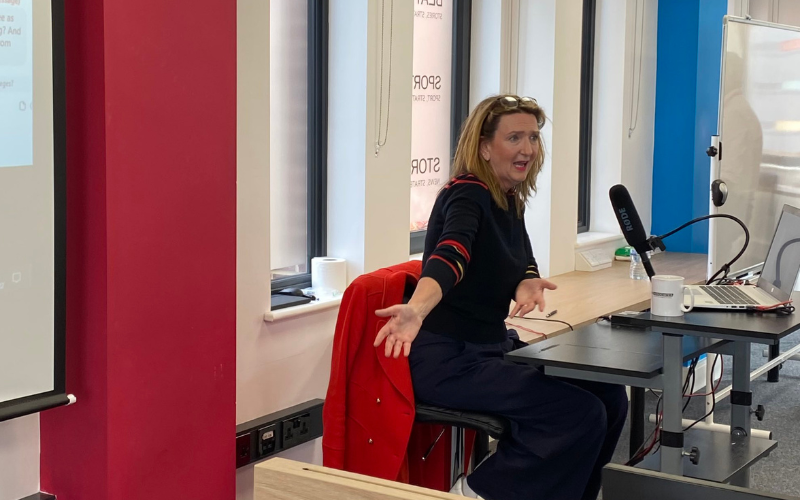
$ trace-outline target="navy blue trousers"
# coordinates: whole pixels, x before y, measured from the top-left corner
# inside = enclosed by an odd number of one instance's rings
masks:
[[[504,360],[504,354],[513,349],[516,332],[511,331],[506,342],[498,344],[477,344],[457,340],[421,330],[412,346],[409,360],[415,396],[419,400],[433,405],[505,416],[511,422],[511,435],[498,442],[497,451],[468,477],[470,488],[488,500],[561,500],[596,499],[600,489],[602,467],[611,460],[627,416],[628,400],[623,386],[548,377],[534,366],[517,364]]]

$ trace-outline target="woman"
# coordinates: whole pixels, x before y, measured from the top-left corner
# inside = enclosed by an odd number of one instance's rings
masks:
[[[492,500],[532,498],[541,499],[593,499],[598,496],[602,468],[611,459],[627,414],[627,398],[622,386],[559,380],[545,375],[534,367],[504,361],[504,354],[513,348],[516,335],[505,328],[512,298],[515,303],[510,316],[524,315],[536,308],[544,311],[544,291],[557,286],[540,277],[523,218],[526,199],[533,193],[545,158],[540,132],[546,117],[534,99],[504,94],[483,100],[466,120],[454,159],[454,177],[439,193],[429,220],[421,278],[410,302],[377,311],[378,316],[391,317],[375,338],[376,348],[385,340],[385,356],[408,355],[415,395],[421,401],[440,406],[503,415],[511,422],[511,437],[499,441],[497,451],[466,478],[460,478],[453,490],[464,495]]]

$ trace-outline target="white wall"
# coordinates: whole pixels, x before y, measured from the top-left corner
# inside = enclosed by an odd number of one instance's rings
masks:
[[[579,127],[580,97],[580,44],[582,20],[582,2],[578,0],[532,0],[518,3],[513,0],[477,0],[473,2],[470,105],[474,107],[481,99],[509,87],[516,87],[518,93],[535,97],[544,108],[551,120],[543,132],[547,153],[545,169],[538,182],[539,192],[530,203],[526,213],[526,223],[541,271],[545,276],[572,271],[574,267],[573,249],[576,241],[578,151],[576,145]],[[518,65],[515,86],[503,81],[502,62],[509,58],[509,52],[517,52]],[[508,41],[502,14],[512,12],[519,11],[519,40]]]
[[[592,157],[590,224],[590,231],[609,233],[618,233],[619,229],[613,212],[609,209],[610,205],[608,191],[609,187],[621,182],[623,129],[629,125],[629,119],[623,119],[623,113],[626,102],[626,82],[630,88],[631,76],[625,72],[626,62],[626,23],[630,25],[626,9],[621,9],[619,0],[598,0],[596,13],[595,60],[594,86],[593,90]],[[632,62],[638,66],[638,60],[633,58]],[[643,207],[636,206],[641,214]]]
[[[474,108],[483,98],[500,92],[501,84],[501,28],[502,20],[501,16],[503,0],[473,0],[472,7],[472,17],[470,75],[470,109]]]
[[[657,0],[626,0],[625,9],[620,9],[620,0],[598,0],[597,7],[593,128],[590,230],[594,232],[620,234],[619,226],[609,204],[608,189],[616,183],[623,183],[630,192],[646,231],[650,229],[652,217],[652,173],[654,133],[657,24]]]
[[[411,84],[413,19],[413,2],[394,2],[390,120],[387,141],[377,158],[374,150],[379,74],[380,3],[367,0],[333,0],[330,4],[328,196],[328,254],[348,259],[348,281],[365,272],[408,260],[409,246]],[[269,60],[268,3],[261,0],[239,0],[237,263],[237,423],[241,423],[314,398],[324,398],[329,378],[332,342],[338,309],[331,309],[265,324],[263,316],[269,304],[270,218],[269,199],[262,194],[269,191],[269,127]],[[287,451],[283,456],[311,463],[322,463],[320,440]],[[253,467],[237,470],[237,500],[253,499]],[[388,11],[383,84],[388,85]],[[385,106],[389,87],[383,93]]]
[[[317,397],[324,397],[330,365],[330,348],[337,310],[330,310],[274,324],[267,324],[262,320],[270,299],[270,201],[268,196],[270,175],[269,166],[269,3],[261,0],[238,0],[237,193],[237,423],[244,422]],[[253,499],[253,467],[237,469],[237,500]],[[293,450],[294,458],[310,462],[321,461],[310,445]]]
[[[528,203],[525,220],[532,245],[542,276],[550,276],[550,245],[552,197],[552,149],[553,125],[551,113],[553,109],[555,53],[555,28],[556,0],[540,0],[533,2],[523,2],[520,7],[520,24],[526,29],[520,29],[519,46],[518,91],[521,95],[534,97],[548,116],[548,120],[541,132],[545,147],[545,163],[537,181],[537,193]]]
[[[379,101],[381,3],[364,0],[335,0],[330,7],[328,183],[328,254],[348,259],[348,280],[366,272],[407,260],[409,253],[409,236],[411,141],[411,99],[413,32],[413,2],[394,2],[394,21],[391,57],[391,101],[387,102],[389,87],[389,12],[386,13],[384,40],[384,64],[382,115],[389,113],[388,137],[379,154],[375,156],[376,128]],[[386,2],[387,10],[393,2]]]
[[[348,260],[348,277],[352,277],[361,271],[357,263],[364,261],[364,246],[349,246],[349,241],[364,241],[365,198],[348,196],[349,192],[363,192],[365,188],[364,172],[366,161],[364,152],[368,146],[366,113],[367,107],[367,46],[368,42],[367,25],[368,10],[363,0],[353,3],[352,13],[342,2],[332,1],[330,7],[329,57],[329,100],[328,159],[329,165],[337,165],[338,171],[329,170],[328,183],[328,254]]]
[[[739,8],[749,9],[749,13],[753,19],[768,21],[794,26],[800,26],[800,2],[795,1],[765,0],[749,0],[748,5],[743,5]],[[729,0],[729,14],[731,10],[733,0]]]
[[[551,112],[553,127],[551,201],[550,260],[549,275],[557,275],[574,270],[575,255],[573,251],[577,234],[578,165],[579,151],[577,146],[580,124],[580,97],[581,51],[582,21],[582,0],[559,0],[556,4],[555,18],[554,81],[553,108]]]
[[[644,0],[640,5],[644,4],[644,32],[635,35],[642,39],[641,82],[638,74],[639,62],[638,48],[635,62],[636,74],[632,82],[630,77],[634,70],[634,24],[636,0],[628,0],[626,9],[625,70],[625,80],[623,109],[621,182],[628,187],[645,229],[649,233],[652,221],[652,180],[654,145],[656,82],[657,24],[658,0]],[[638,93],[638,118],[634,118],[636,127],[628,138],[628,131],[631,126],[631,97],[634,92]],[[610,207],[604,213],[606,217],[613,217]],[[604,196],[608,199],[608,187]],[[615,0],[604,0],[613,4]],[[615,232],[620,232],[617,224]]]
[[[35,414],[7,421],[0,423],[0,500],[17,500],[39,492],[39,415]]]

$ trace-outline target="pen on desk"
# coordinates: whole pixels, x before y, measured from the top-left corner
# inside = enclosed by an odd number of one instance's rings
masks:
[[[556,310],[554,310],[544,316],[547,318],[551,318],[550,317],[555,315],[558,311]]]

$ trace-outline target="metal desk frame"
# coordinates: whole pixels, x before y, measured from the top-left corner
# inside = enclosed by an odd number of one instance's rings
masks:
[[[651,456],[640,466],[658,469],[662,472],[682,476],[687,472],[694,477],[707,478],[740,486],[749,486],[750,465],[769,453],[777,444],[774,440],[751,437],[751,414],[752,398],[750,376],[751,343],[772,344],[800,328],[800,316],[782,318],[747,315],[736,313],[699,312],[680,318],[665,318],[643,313],[628,320],[632,330],[610,328],[608,334],[639,331],[660,336],[648,342],[660,342],[661,354],[638,352],[652,361],[645,360],[640,368],[626,358],[618,362],[601,353],[610,349],[600,347],[597,342],[609,342],[609,347],[619,344],[602,338],[588,326],[574,332],[575,338],[551,339],[552,345],[535,344],[506,355],[512,361],[544,366],[545,374],[556,376],[663,390],[663,413],[661,450],[657,456]],[[708,439],[708,433],[720,435],[714,430],[690,430],[688,443],[696,444],[708,461],[700,463],[697,470],[684,470],[685,463],[689,462],[684,451],[687,444],[683,427],[683,362],[705,353],[733,355],[733,373],[731,425],[731,439]],[[591,349],[599,349],[596,357],[592,357]],[[653,354],[661,363],[652,363]],[[585,354],[579,349],[590,349]],[[564,347],[552,351],[560,344]]]

